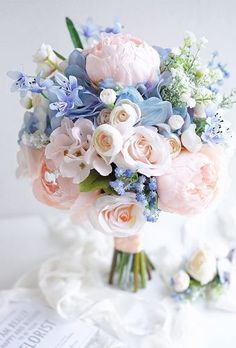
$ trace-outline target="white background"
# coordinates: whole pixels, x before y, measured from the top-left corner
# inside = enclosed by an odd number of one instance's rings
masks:
[[[182,40],[186,30],[192,31],[198,36],[206,36],[210,42],[204,53],[204,56],[216,49],[221,52],[222,61],[227,63],[231,73],[231,78],[225,86],[227,90],[232,86],[236,86],[236,21],[235,17],[236,7],[236,0],[172,0],[147,0],[143,1],[133,0],[82,0],[0,0],[0,111],[0,118],[1,122],[0,135],[0,217],[7,217],[38,212],[42,214],[53,214],[54,210],[45,207],[36,201],[32,195],[29,183],[23,180],[19,181],[15,179],[17,141],[17,134],[23,118],[23,109],[19,104],[18,95],[9,92],[11,82],[6,76],[6,71],[23,69],[28,73],[33,73],[35,68],[31,57],[42,42],[48,43],[64,55],[68,55],[72,47],[64,22],[64,17],[69,16],[77,23],[85,21],[88,16],[92,17],[99,23],[103,25],[110,25],[117,15],[127,31],[146,40],[151,44],[155,44],[166,47],[177,46]],[[229,116],[236,126],[234,114],[235,110],[229,112]],[[234,184],[230,194],[233,200],[236,186]],[[234,173],[235,166],[230,170]],[[226,203],[227,208],[230,203]]]

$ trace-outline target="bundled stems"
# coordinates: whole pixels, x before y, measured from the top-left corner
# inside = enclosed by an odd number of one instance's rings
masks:
[[[146,253],[142,251],[135,253],[130,253],[119,251],[115,249],[114,250],[112,262],[111,269],[109,277],[109,284],[114,284],[123,289],[131,289],[136,292],[141,288],[145,288],[147,284],[147,280],[151,280],[151,273],[155,268]]]

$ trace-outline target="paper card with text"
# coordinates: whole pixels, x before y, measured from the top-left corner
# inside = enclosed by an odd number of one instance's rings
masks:
[[[97,328],[80,320],[73,321],[73,322],[64,320],[57,315],[57,313],[45,305],[39,303],[29,302],[10,302],[9,304],[0,310],[0,348],[85,348],[88,342],[93,339],[97,332]]]

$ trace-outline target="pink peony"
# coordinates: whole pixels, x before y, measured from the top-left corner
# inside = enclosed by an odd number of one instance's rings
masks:
[[[102,40],[94,47],[89,50],[88,51],[86,59],[86,70],[91,80],[96,83],[107,78],[111,78],[119,84],[123,86],[134,86],[139,83],[154,82],[156,81],[159,70],[160,62],[159,54],[151,46],[137,38],[131,36],[127,34],[110,34],[103,36]]]
[[[66,178],[72,178],[74,183],[80,183],[88,177],[90,170],[94,168],[102,175],[108,175],[112,170],[111,166],[104,161],[101,157],[97,155],[94,148],[91,140],[94,129],[92,122],[86,119],[79,119],[74,123],[67,118],[64,118],[60,127],[53,131],[50,137],[50,143],[46,146],[45,153],[46,158],[52,161],[53,165],[57,168],[62,176]]]
[[[58,209],[69,209],[75,201],[79,196],[79,189],[78,185],[72,183],[72,179],[62,177],[57,175],[57,173],[50,170],[44,161],[41,167],[41,171],[39,177],[33,181],[33,192],[36,198],[41,202],[47,205],[54,207]]]
[[[158,184],[159,205],[162,210],[183,215],[191,215],[199,213],[203,211],[218,197],[224,183],[225,175],[224,171],[225,165],[225,157],[224,150],[220,145],[212,146],[204,145],[199,153],[191,153],[186,151],[182,151],[179,156],[174,159],[172,163],[172,169],[166,174],[157,178]]]

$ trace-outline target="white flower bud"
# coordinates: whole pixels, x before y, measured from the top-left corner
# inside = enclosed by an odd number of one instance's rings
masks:
[[[178,115],[173,115],[169,118],[168,123],[171,129],[175,131],[176,130],[180,129],[183,125],[184,124],[184,120],[182,116]]]
[[[202,145],[202,142],[200,137],[196,134],[195,130],[196,126],[195,124],[191,124],[188,129],[183,132],[181,136],[181,140],[184,147],[190,152],[197,152],[201,149]]]
[[[172,277],[174,290],[177,292],[183,292],[188,289],[190,282],[190,278],[188,274],[183,270],[181,270],[178,272]]]
[[[102,90],[100,94],[100,98],[103,103],[107,105],[111,105],[115,103],[116,99],[116,92],[112,89],[109,88],[107,89]]]

